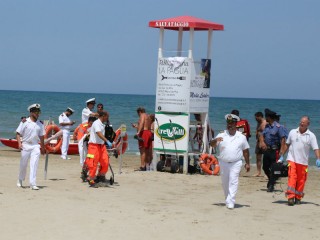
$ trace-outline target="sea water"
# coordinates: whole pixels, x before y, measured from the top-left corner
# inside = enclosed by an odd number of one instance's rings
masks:
[[[34,103],[40,103],[42,112],[40,118],[42,120],[52,119],[57,124],[59,115],[69,107],[76,111],[70,118],[78,123],[74,127],[81,123],[81,114],[82,110],[86,105],[86,100],[95,97],[97,104],[102,103],[110,115],[110,120],[115,130],[122,124],[126,124],[129,143],[128,153],[137,153],[138,149],[137,140],[134,139],[135,129],[131,127],[131,123],[136,123],[138,119],[136,108],[143,105],[148,113],[154,113],[155,109],[155,95],[149,95],[111,94],[85,93],[42,92],[24,91],[12,91],[0,90],[0,138],[11,138],[15,137],[15,131],[19,123],[21,116],[28,116],[27,107]],[[303,115],[308,115],[311,120],[310,130],[316,134],[319,143],[320,135],[320,101],[314,100],[270,99],[234,98],[223,98],[211,97],[209,105],[209,117],[210,123],[216,134],[225,129],[226,125],[224,118],[225,114],[229,113],[234,109],[240,110],[240,117],[248,120],[250,124],[252,137],[249,140],[250,148],[251,162],[255,164],[255,156],[254,152],[256,140],[255,135],[256,122],[254,116],[255,112],[260,111],[264,113],[264,109],[268,108],[276,112],[281,115],[281,123],[290,130],[298,127],[300,119]],[[314,165],[314,155],[311,151],[311,158],[310,165]]]

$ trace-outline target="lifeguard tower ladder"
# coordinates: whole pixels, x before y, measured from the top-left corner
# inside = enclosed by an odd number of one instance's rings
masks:
[[[210,151],[207,132],[209,124],[208,112],[209,108],[210,86],[211,50],[212,34],[214,30],[224,30],[224,26],[220,24],[189,16],[179,16],[179,17],[150,21],[149,27],[160,29],[160,34],[158,56],[157,79],[155,113],[155,118],[154,151],[156,156],[160,154],[171,154],[177,156],[183,156],[183,173],[188,173],[188,156]],[[193,58],[194,31],[208,31],[207,52],[207,57],[196,62]],[[177,52],[176,56],[165,57],[163,53],[164,34],[164,30],[171,30],[178,31],[178,39]],[[203,131],[202,147],[196,150],[190,146],[193,136],[190,136],[190,131],[197,126],[197,121],[189,121],[194,115],[199,120]],[[189,31],[189,48],[187,57],[182,57],[182,40],[184,31]]]

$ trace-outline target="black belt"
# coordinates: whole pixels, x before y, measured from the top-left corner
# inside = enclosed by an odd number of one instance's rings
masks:
[[[277,145],[267,145],[267,149],[270,150],[279,150],[279,146]]]

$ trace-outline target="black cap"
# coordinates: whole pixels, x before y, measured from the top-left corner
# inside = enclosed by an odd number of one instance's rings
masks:
[[[235,114],[233,115],[239,116],[239,111],[235,109],[231,111],[231,114]]]
[[[264,111],[265,111],[265,115],[266,117],[270,117],[274,119],[275,118],[276,118],[277,113],[273,111],[271,111],[271,110],[266,108]]]

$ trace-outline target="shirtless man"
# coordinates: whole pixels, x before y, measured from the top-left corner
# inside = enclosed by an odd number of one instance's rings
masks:
[[[140,170],[143,171],[150,170],[150,162],[152,158],[150,148],[152,148],[152,135],[153,135],[151,131],[151,119],[148,114],[146,114],[145,110],[142,106],[137,108],[137,113],[139,117],[138,124],[132,124],[133,127],[137,128],[137,132],[135,136],[138,140],[141,162]]]
[[[259,135],[262,134],[263,130],[264,130],[267,123],[263,116],[263,113],[261,112],[256,112],[255,114],[255,118],[257,122],[256,133],[256,144],[255,151],[256,157],[257,173],[253,176],[258,177],[262,176],[261,175],[262,159],[263,150],[259,147]]]

